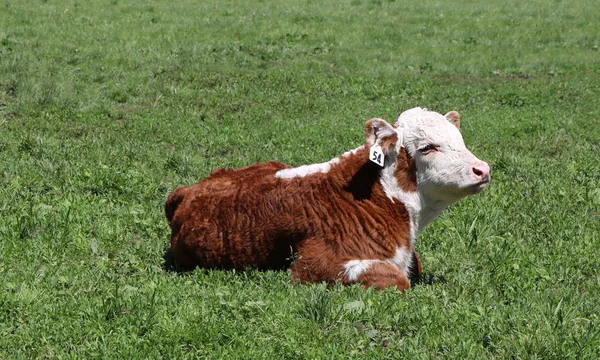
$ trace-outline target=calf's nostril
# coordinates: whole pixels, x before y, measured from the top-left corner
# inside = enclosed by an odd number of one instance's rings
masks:
[[[475,177],[479,179],[485,179],[489,177],[490,168],[489,167],[486,163],[482,163],[472,167],[472,171]]]

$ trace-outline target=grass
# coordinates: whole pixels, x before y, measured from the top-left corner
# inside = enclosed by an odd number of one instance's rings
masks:
[[[277,2],[109,1],[0,1],[0,358],[431,358],[600,358],[600,124],[600,26],[594,1],[466,2],[352,0],[333,2],[290,0]],[[421,235],[417,244],[425,274],[405,295],[389,290],[379,292],[353,287],[290,284],[288,272],[239,272],[198,270],[182,275],[165,270],[163,257],[170,238],[162,208],[167,194],[176,187],[194,183],[217,167],[237,167],[274,159],[295,165],[325,161],[362,143],[364,122],[375,115],[392,121],[401,110],[421,105],[440,112],[460,110],[467,147],[492,166],[492,187],[450,209]]]

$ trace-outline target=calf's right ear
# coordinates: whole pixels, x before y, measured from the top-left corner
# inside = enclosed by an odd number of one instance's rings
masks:
[[[394,148],[398,140],[398,135],[395,129],[388,123],[384,120],[379,118],[374,118],[367,121],[365,125],[365,135],[366,141],[369,146],[375,145],[376,143],[380,145],[384,153],[387,153]]]

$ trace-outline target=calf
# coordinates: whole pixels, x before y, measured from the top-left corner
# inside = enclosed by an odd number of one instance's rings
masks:
[[[292,278],[304,282],[337,282],[345,284],[361,283],[366,287],[386,288],[393,285],[402,291],[410,287],[411,268],[420,270],[420,261],[413,250],[418,233],[430,223],[449,205],[488,186],[490,179],[490,167],[475,157],[465,146],[459,130],[460,122],[458,113],[453,111],[443,115],[420,108],[414,108],[401,114],[393,126],[381,119],[370,119],[365,126],[365,144],[327,162],[294,168],[277,162],[264,163],[235,170],[219,169],[197,184],[175,190],[166,201],[166,215],[172,230],[171,247],[176,263],[184,269],[191,269],[197,266],[208,268],[241,269],[248,267],[263,269],[291,267]]]

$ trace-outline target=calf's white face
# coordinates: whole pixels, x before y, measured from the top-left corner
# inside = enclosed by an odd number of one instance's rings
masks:
[[[444,116],[438,113],[419,108],[413,108],[402,113],[395,124],[396,129],[406,150],[415,160],[417,171],[417,184],[419,193],[434,201],[453,203],[469,195],[478,193],[489,185],[490,179],[490,169],[488,164],[475,157],[466,147],[458,127],[461,125],[458,113],[454,111],[448,113]]]

